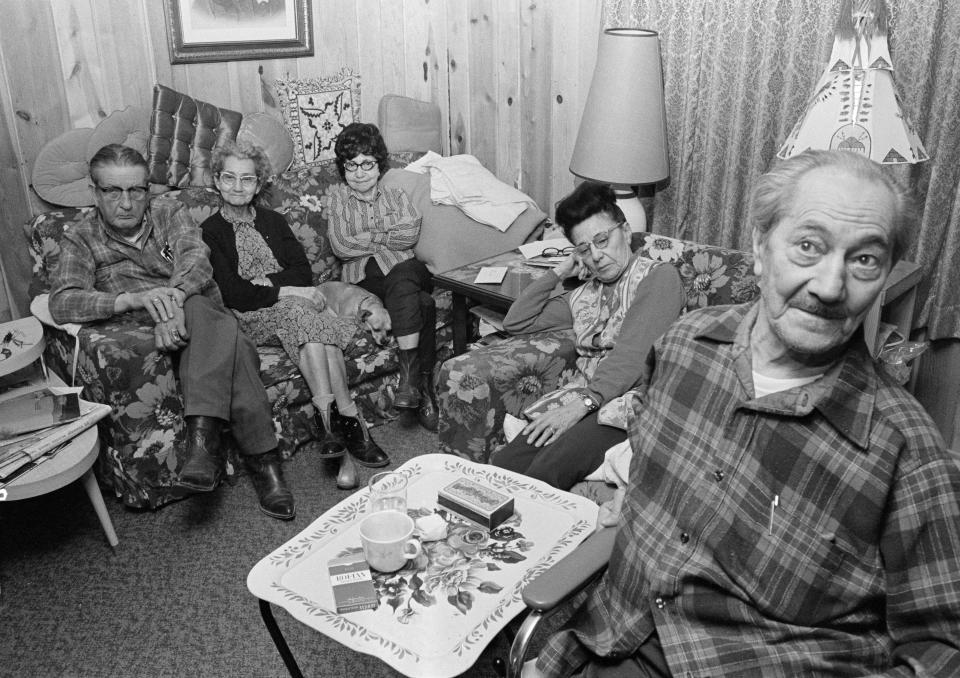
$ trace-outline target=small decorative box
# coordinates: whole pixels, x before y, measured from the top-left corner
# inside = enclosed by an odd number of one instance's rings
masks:
[[[347,556],[331,559],[328,564],[331,583],[337,612],[341,614],[355,611],[378,608],[378,598],[374,585],[369,567],[361,551]]]
[[[514,502],[513,498],[470,480],[466,479],[459,479],[443,487],[438,493],[438,504],[453,511],[459,515],[488,529],[494,529],[514,513]]]

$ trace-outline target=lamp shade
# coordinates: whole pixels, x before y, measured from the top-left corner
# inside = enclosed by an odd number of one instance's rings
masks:
[[[604,30],[600,37],[597,60],[570,165],[570,171],[577,176],[599,182],[627,186],[656,183],[669,177],[669,167],[663,82],[658,32],[644,29],[611,28]]]
[[[886,164],[917,163],[928,159],[928,155],[911,123],[902,111],[893,76],[893,66],[888,47],[886,14],[883,0],[843,0],[830,60],[802,114],[777,155],[781,158],[788,158],[810,148],[847,150],[860,153],[879,163]]]

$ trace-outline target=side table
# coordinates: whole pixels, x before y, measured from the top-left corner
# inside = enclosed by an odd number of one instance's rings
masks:
[[[93,472],[93,465],[97,459],[100,448],[97,426],[93,425],[68,443],[51,458],[15,479],[0,490],[0,497],[8,501],[16,501],[46,494],[63,487],[80,478],[109,543],[111,547],[116,547],[119,542]]]
[[[512,250],[435,275],[433,279],[435,287],[450,290],[452,294],[452,315],[454,354],[459,355],[466,351],[469,322],[467,311],[467,299],[499,311],[506,311],[519,295],[522,290],[533,280],[547,273],[549,269],[527,265],[524,256],[516,250]],[[475,283],[476,277],[482,267],[504,267],[508,269],[503,281],[499,284]]]

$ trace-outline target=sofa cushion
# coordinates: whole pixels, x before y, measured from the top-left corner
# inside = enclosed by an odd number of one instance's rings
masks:
[[[281,120],[264,112],[245,115],[241,123],[237,137],[238,141],[244,141],[260,147],[265,153],[270,162],[272,175],[276,176],[287,170],[291,164],[293,159],[294,145],[287,129]]]
[[[441,154],[441,135],[442,125],[440,107],[431,102],[426,102],[399,95],[387,94],[382,97],[378,106],[378,125],[387,147],[392,151],[432,151]]]
[[[157,83],[154,87],[153,109],[150,122],[150,138],[148,152],[149,178],[151,182],[173,186],[213,186],[213,177],[210,167],[212,151],[226,141],[235,139],[243,117],[239,112],[218,107],[191,97]]]
[[[416,255],[435,275],[484,258],[511,250],[530,239],[545,219],[545,214],[533,206],[527,208],[506,231],[502,232],[474,221],[455,206],[435,204],[430,200],[430,175],[426,173],[417,173],[401,169],[389,169],[383,179],[384,186],[402,188],[423,217],[420,237],[415,248]]]
[[[93,204],[93,195],[89,185],[87,145],[94,130],[90,128],[82,128],[68,131],[56,137],[42,147],[36,159],[31,177],[33,189],[44,200],[57,206],[78,207]]]
[[[291,169],[300,169],[334,163],[334,143],[341,131],[349,124],[360,120],[360,76],[345,68],[338,75],[325,78],[276,80],[276,86],[280,110],[294,145],[294,156]]]

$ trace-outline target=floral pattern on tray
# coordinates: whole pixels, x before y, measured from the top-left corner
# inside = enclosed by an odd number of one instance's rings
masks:
[[[296,619],[357,650],[377,656],[408,676],[455,676],[469,668],[496,633],[524,607],[520,594],[528,582],[571,550],[593,531],[596,520],[596,504],[512,472],[440,454],[429,454],[412,459],[397,469],[409,477],[408,513],[416,518],[435,513],[443,517],[448,531],[441,539],[423,542],[422,554],[395,573],[372,572],[380,603],[377,609],[337,615],[328,579],[323,574],[330,559],[360,550],[357,523],[366,513],[367,490],[361,490],[328,511],[302,533],[260,561],[248,575],[248,589],[257,596],[286,608]],[[515,498],[516,514],[493,530],[485,530],[436,505],[436,491],[456,478],[469,478]]]

